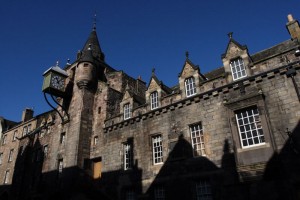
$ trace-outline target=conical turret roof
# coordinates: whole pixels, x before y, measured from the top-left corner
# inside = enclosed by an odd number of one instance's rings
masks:
[[[82,50],[83,53],[88,51],[92,50],[93,57],[99,60],[104,61],[104,55],[101,49],[99,41],[97,35],[96,30],[94,27],[88,38]]]

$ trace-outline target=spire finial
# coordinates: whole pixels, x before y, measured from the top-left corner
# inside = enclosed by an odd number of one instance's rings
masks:
[[[189,58],[189,52],[187,51],[185,52],[186,58]]]
[[[93,19],[93,31],[96,31],[96,22],[97,20],[96,15],[96,11],[95,11]]]
[[[233,32],[230,32],[227,34],[230,39],[232,39]]]
[[[56,66],[59,67],[59,61],[57,59],[56,64]]]
[[[70,59],[68,57],[67,62],[67,63],[65,64],[70,65]]]
[[[155,67],[153,67],[152,70],[152,76],[156,75],[155,74]]]

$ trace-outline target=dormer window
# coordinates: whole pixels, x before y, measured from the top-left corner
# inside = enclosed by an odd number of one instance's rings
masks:
[[[246,71],[244,64],[243,59],[239,58],[237,59],[235,59],[230,62],[231,71],[232,71],[233,80],[237,80],[239,79],[247,76]]]
[[[129,119],[131,117],[130,104],[128,103],[129,104],[125,104],[123,108],[125,109],[123,109],[124,111],[124,120]]]
[[[159,104],[158,106],[158,93],[156,90],[154,93],[153,91],[150,95],[151,109],[152,110],[158,108]]]
[[[185,84],[186,96],[189,97],[196,94],[196,88],[195,79],[194,77],[190,77],[185,80]]]

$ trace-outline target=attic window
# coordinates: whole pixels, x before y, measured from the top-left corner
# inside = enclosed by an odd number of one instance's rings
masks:
[[[247,76],[244,64],[243,59],[239,58],[237,59],[235,59],[230,62],[231,71],[232,71],[233,80],[237,80],[239,79]]]
[[[129,119],[131,117],[130,104],[128,103],[129,104],[125,104],[123,108],[124,110],[124,120]]]
[[[185,80],[185,84],[186,96],[189,97],[196,94],[196,88],[195,79],[194,77],[190,77]]]
[[[151,105],[151,110],[158,108],[158,92],[156,91],[152,93],[151,93],[150,97]]]

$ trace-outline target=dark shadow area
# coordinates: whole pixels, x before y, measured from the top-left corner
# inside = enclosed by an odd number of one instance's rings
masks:
[[[288,138],[284,146],[278,154],[276,151],[268,162],[263,176],[263,180],[259,184],[260,191],[258,189],[259,196],[258,194],[257,199],[269,199],[275,200],[273,199],[300,200],[300,121],[292,132],[287,131]]]
[[[153,170],[144,171],[140,168],[137,160],[135,160],[131,168],[126,170],[121,166],[116,170],[106,172],[102,172],[100,178],[95,179],[91,173],[78,167],[64,168],[60,171],[59,169],[46,173],[42,173],[43,165],[47,164],[40,140],[29,137],[22,142],[27,144],[25,148],[20,148],[17,156],[12,185],[5,185],[0,187],[0,199],[29,199],[46,199],[50,200],[55,199],[99,199],[104,200],[127,199],[132,196],[135,199],[154,199],[158,191],[163,191],[163,196],[167,199],[177,200],[182,199],[201,199],[200,189],[205,190],[207,199],[238,200],[257,200],[261,199],[268,200],[280,199],[295,200],[300,199],[300,123],[289,135],[289,138],[280,152],[274,154],[267,164],[264,172],[260,179],[240,182],[235,159],[235,155],[231,149],[228,140],[224,140],[222,160],[218,163],[210,160],[204,156],[195,156],[191,144],[181,134],[176,141],[169,145],[170,148],[168,157],[157,172]],[[206,186],[199,189],[199,186],[205,182]],[[149,181],[147,186],[145,180]]]
[[[224,194],[227,190],[223,186],[231,187],[239,182],[238,181],[235,163],[234,154],[230,152],[229,145],[227,140],[224,141],[224,154],[222,158],[221,167],[216,165],[205,156],[199,156],[195,157],[193,152],[194,150],[189,142],[181,135],[180,135],[177,142],[171,151],[170,151],[167,159],[147,191],[147,196],[151,199],[155,199],[155,195],[157,189],[163,187],[165,192],[165,199],[194,199],[207,197],[211,197],[207,199],[226,199]],[[199,186],[199,182],[208,184],[207,191],[209,194],[201,196]],[[233,199],[232,196],[227,199]]]

